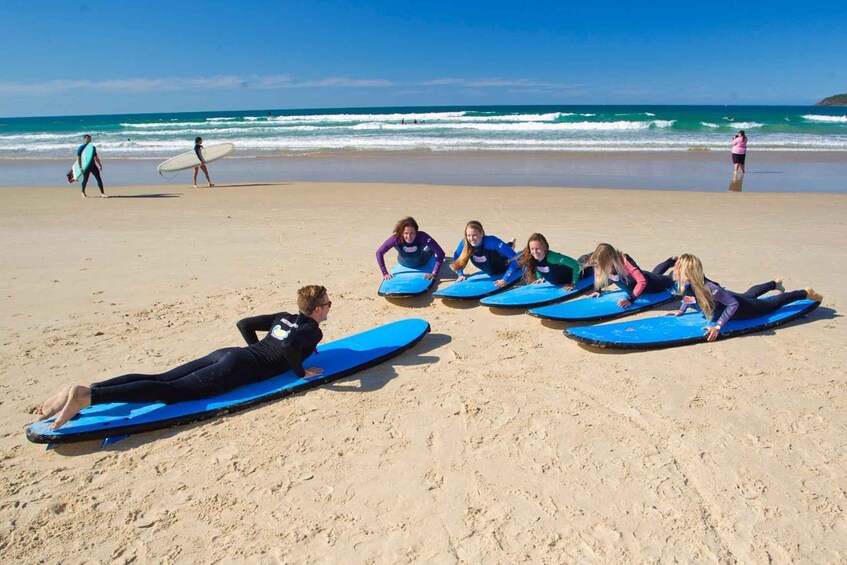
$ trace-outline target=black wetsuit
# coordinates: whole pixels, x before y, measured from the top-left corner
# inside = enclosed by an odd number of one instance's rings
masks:
[[[161,374],[128,374],[91,385],[91,404],[98,404],[116,402],[157,402],[172,403],[215,396],[244,385],[272,377],[292,369],[299,378],[306,376],[302,362],[311,355],[322,338],[322,333],[317,323],[310,317],[300,314],[294,315],[284,312],[276,314],[241,319],[237,325],[248,346],[219,349],[202,358],[192,361]],[[268,331],[267,335],[260,341],[256,335],[256,331]]]
[[[642,270],[628,254],[624,256],[630,264],[640,270],[646,281],[646,286],[640,294],[651,293],[655,293],[670,289],[675,283],[672,277],[663,273],[675,264],[676,260],[670,258],[662,262],[655,266],[652,272]],[[619,276],[615,273],[616,279],[612,279],[616,285],[627,292],[629,296],[629,300],[632,301],[636,298],[633,294],[636,284],[635,280],[630,277]]]
[[[94,176],[97,182],[101,194],[104,194],[104,189],[102,179],[100,175],[99,167],[97,166],[95,158],[97,157],[96,147],[92,146],[93,150],[92,158],[87,168],[83,172],[81,188],[83,195],[85,192],[90,175]],[[78,159],[88,144],[86,143],[78,148]]]
[[[194,151],[197,157],[200,161],[201,165],[205,164],[205,161],[202,152],[203,147],[202,144],[195,144],[194,149]]]

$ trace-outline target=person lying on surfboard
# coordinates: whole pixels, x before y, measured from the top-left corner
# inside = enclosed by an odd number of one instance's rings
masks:
[[[56,416],[55,422],[49,426],[51,430],[58,429],[87,406],[115,402],[162,402],[167,404],[215,396],[244,385],[274,377],[291,369],[300,379],[316,377],[324,371],[318,367],[303,368],[303,363],[315,350],[323,335],[319,327],[327,318],[332,304],[324,286],[310,285],[297,290],[299,314],[283,312],[246,318],[239,321],[237,326],[248,345],[244,347],[232,347],[217,350],[205,356],[160,374],[128,374],[86,386],[74,385],[68,386],[46,400],[36,411],[40,420]],[[259,341],[257,331],[269,332]]]
[[[817,302],[822,301],[823,297],[811,288],[786,292],[781,279],[777,279],[754,286],[742,294],[729,291],[704,276],[702,264],[699,258],[690,254],[682,254],[673,268],[673,278],[677,281],[682,297],[682,303],[679,310],[668,314],[675,316],[683,315],[688,308],[694,306],[699,308],[706,319],[714,324],[703,328],[709,342],[715,341],[719,335],[723,326],[731,319],[744,319],[767,315],[785,305],[798,300],[808,299]],[[763,299],[758,298],[774,289],[780,294]]]
[[[595,292],[589,295],[589,298],[597,298],[604,289],[613,283],[626,292],[629,297],[619,300],[617,304],[622,308],[628,308],[642,293],[655,293],[670,289],[674,284],[673,278],[664,274],[676,261],[675,257],[670,258],[657,265],[652,272],[644,272],[630,256],[606,243],[600,243],[589,258],[589,263],[594,269],[594,278]]]
[[[582,267],[578,261],[568,256],[550,250],[548,242],[542,234],[534,233],[529,237],[526,247],[521,254],[518,260],[520,267],[524,269],[524,279],[527,284],[537,284],[545,281],[557,286],[561,286],[565,290],[572,290],[581,275]]]
[[[495,236],[486,235],[481,223],[477,221],[469,221],[466,226],[464,238],[459,244],[453,256],[453,261],[450,266],[458,275],[457,282],[465,281],[464,269],[469,262],[489,276],[503,276],[494,283],[498,287],[503,287],[517,268],[513,263],[518,255],[513,249],[514,240],[507,243]]]
[[[434,254],[436,260],[431,272],[423,274],[423,278],[431,280],[437,276],[443,262],[445,255],[444,251],[434,239],[426,233],[419,230],[417,222],[411,217],[405,217],[398,221],[395,226],[392,235],[376,250],[376,260],[385,280],[393,278],[386,268],[384,256],[393,246],[398,252],[398,263],[404,267],[417,268],[425,265]]]

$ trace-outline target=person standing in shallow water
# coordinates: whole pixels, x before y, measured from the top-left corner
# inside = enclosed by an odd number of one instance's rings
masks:
[[[81,185],[81,192],[83,197],[86,198],[86,189],[90,174],[94,176],[97,182],[101,194],[101,198],[109,198],[104,192],[103,182],[100,173],[103,166],[100,160],[95,147],[92,144],[93,154],[92,159],[87,168],[83,169],[83,175]],[[87,134],[83,137],[84,143],[77,149],[77,157],[80,168],[82,168],[82,153],[92,141],[92,137]]]
[[[205,160],[202,154],[203,144],[202,146],[203,141],[201,137],[196,137],[195,142],[194,151],[201,164],[193,169],[193,182],[194,188],[197,188],[197,177],[199,170],[202,170],[207,179],[208,187],[214,187],[215,185],[211,182],[210,177]]]
[[[740,169],[741,175],[745,175],[745,167],[747,144],[747,139],[744,130],[740,130],[734,137],[732,143],[731,155],[734,167],[733,172],[733,178],[737,177]]]

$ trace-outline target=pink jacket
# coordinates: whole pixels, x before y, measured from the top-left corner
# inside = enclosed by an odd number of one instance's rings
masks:
[[[734,138],[732,142],[732,154],[746,154],[747,138],[745,137],[739,136]]]

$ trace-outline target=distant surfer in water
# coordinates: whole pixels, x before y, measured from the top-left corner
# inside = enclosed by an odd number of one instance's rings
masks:
[[[193,177],[193,182],[194,188],[197,188],[197,179],[198,171],[202,169],[207,179],[208,187],[214,187],[215,185],[211,182],[209,173],[206,164],[206,162],[202,154],[203,144],[202,146],[203,141],[201,137],[196,137],[194,147],[194,151],[201,164],[194,168]]]
[[[393,246],[398,252],[398,263],[404,267],[417,268],[425,265],[434,254],[436,260],[431,272],[423,274],[423,278],[431,280],[437,276],[445,256],[444,251],[434,239],[423,231],[419,231],[417,222],[411,217],[405,217],[398,221],[394,228],[393,233],[376,251],[376,260],[385,280],[393,278],[386,268],[384,256]]]
[[[805,299],[821,302],[823,297],[811,288],[786,292],[781,279],[777,279],[752,287],[742,294],[729,291],[704,276],[701,260],[694,255],[686,254],[680,256],[673,269],[673,278],[677,281],[682,297],[682,303],[680,309],[667,315],[680,316],[690,307],[695,305],[712,324],[703,328],[708,342],[715,341],[719,335],[723,326],[731,319],[744,319],[766,315],[789,303]],[[758,297],[775,290],[780,294],[763,299]]]
[[[660,263],[650,272],[643,271],[629,255],[606,243],[600,243],[589,258],[589,263],[594,269],[594,280],[595,292],[589,295],[589,298],[595,298],[600,296],[602,291],[611,284],[615,284],[619,288],[627,293],[627,297],[618,301],[617,305],[622,308],[628,308],[642,293],[655,293],[670,289],[674,285],[673,277],[663,274],[675,264],[677,257],[672,257]]]
[[[87,406],[115,402],[156,402],[173,403],[216,396],[241,386],[274,377],[291,369],[301,379],[319,376],[324,370],[316,366],[304,369],[303,362],[314,352],[323,335],[318,325],[327,320],[332,303],[324,286],[310,285],[297,290],[299,314],[283,312],[246,318],[239,321],[237,326],[248,346],[219,349],[206,356],[160,374],[127,374],[88,386],[76,385],[67,386],[47,400],[35,410],[41,421],[56,415],[56,420],[50,425],[50,429],[58,429]],[[268,332],[261,341],[257,335],[257,331]]]
[[[453,261],[450,266],[458,275],[457,282],[465,281],[464,269],[469,262],[489,276],[503,276],[494,283],[499,288],[504,287],[511,276],[518,267],[513,263],[519,255],[513,250],[514,240],[507,243],[495,236],[485,234],[482,224],[477,221],[469,221],[465,229],[465,236],[454,252]]]
[[[101,194],[101,198],[109,198],[104,192],[103,182],[100,173],[103,166],[96,151],[96,147],[92,145],[93,156],[87,168],[83,170],[83,174],[81,186],[81,191],[83,198],[88,197],[85,192],[90,174],[94,176],[97,182]],[[83,137],[84,143],[78,148],[77,153],[79,165],[82,169],[82,153],[92,141],[92,137],[87,134]]]

